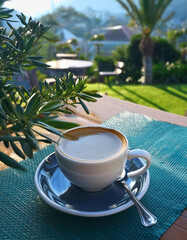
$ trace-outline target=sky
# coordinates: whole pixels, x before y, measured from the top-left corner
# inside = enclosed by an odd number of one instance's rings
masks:
[[[124,8],[123,10],[120,5],[114,0],[8,0],[10,1],[6,2],[5,7],[12,8],[20,12],[22,12],[26,15],[34,17],[39,17],[44,14],[48,13],[52,13],[52,10],[60,6],[68,7],[69,6],[73,6],[76,10],[80,11],[84,11],[85,9],[89,7],[93,9],[93,10],[102,11],[107,11],[115,13],[120,12],[124,12]]]

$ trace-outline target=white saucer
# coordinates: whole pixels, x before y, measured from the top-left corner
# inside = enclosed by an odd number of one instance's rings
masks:
[[[35,176],[35,184],[38,192],[44,201],[51,206],[63,212],[75,215],[89,217],[96,217],[105,216],[117,213],[131,207],[133,203],[128,195],[125,190],[119,182],[115,182],[109,186],[102,190],[97,192],[88,192],[84,191],[77,187],[71,184],[68,179],[64,176],[58,166],[56,158],[55,153],[52,153],[44,159],[38,167]],[[138,199],[141,199],[145,194],[149,186],[150,180],[150,175],[148,169],[144,174],[138,177],[134,178],[128,178],[126,181],[127,183]],[[143,160],[137,158],[130,161],[127,160],[126,171],[130,171],[135,170],[139,168],[144,165]]]

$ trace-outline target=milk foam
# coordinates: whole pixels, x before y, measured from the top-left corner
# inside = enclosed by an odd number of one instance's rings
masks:
[[[77,131],[76,136],[78,135],[78,139],[73,141],[67,139],[63,139],[60,143],[59,145],[59,149],[71,158],[85,160],[96,160],[108,158],[118,153],[121,149],[123,145],[122,142],[119,137],[109,131],[98,131],[100,130],[88,131],[86,129],[82,132],[78,132]]]

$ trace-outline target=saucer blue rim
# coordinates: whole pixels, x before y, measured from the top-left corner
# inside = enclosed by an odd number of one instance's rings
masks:
[[[39,165],[35,173],[35,185],[37,190],[39,194],[46,203],[52,207],[60,211],[73,215],[85,217],[101,217],[105,216],[112,215],[125,210],[134,205],[135,204],[131,201],[123,205],[110,210],[94,212],[79,211],[72,209],[67,208],[63,206],[59,205],[48,198],[40,188],[39,186],[38,179],[38,174],[44,163],[45,163],[46,159],[48,159],[50,155],[54,154],[54,152],[53,152],[45,158],[42,161]],[[148,189],[150,182],[150,175],[149,170],[147,170],[147,174],[146,181],[140,193],[136,196],[139,200],[144,196]],[[139,158],[142,164],[146,165],[145,164],[143,160]]]

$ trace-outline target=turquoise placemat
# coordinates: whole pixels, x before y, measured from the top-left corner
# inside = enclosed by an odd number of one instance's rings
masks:
[[[34,175],[37,167],[43,158],[54,151],[54,146],[50,145],[34,155],[34,159],[28,159],[22,162],[27,168],[29,172],[25,173],[11,169],[0,171],[0,240],[35,239],[90,240],[142,240],[146,239],[150,240],[159,239],[162,235],[180,215],[187,203],[186,195],[187,191],[186,183],[187,179],[186,171],[187,167],[187,128],[158,121],[143,115],[127,112],[123,112],[107,121],[102,125],[114,128],[124,133],[128,138],[131,149],[136,148],[142,148],[148,150],[152,156],[152,164],[150,168],[150,186],[145,196],[141,199],[142,203],[158,217],[158,222],[155,226],[148,228],[143,227],[140,223],[137,211],[134,206],[124,211],[114,215],[98,218],[87,218],[69,215],[54,209],[46,204],[37,193],[34,182]]]

